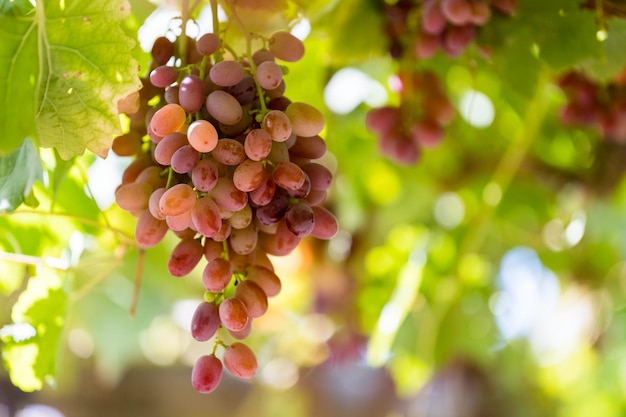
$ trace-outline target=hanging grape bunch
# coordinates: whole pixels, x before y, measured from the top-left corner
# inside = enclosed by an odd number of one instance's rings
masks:
[[[568,101],[561,110],[560,119],[565,125],[583,126],[593,128],[606,139],[617,142],[626,143],[626,70],[606,84],[602,85],[582,73],[572,71],[562,75],[557,82],[564,92]]]
[[[194,388],[201,393],[211,393],[219,384],[224,366],[236,377],[249,380],[258,369],[255,354],[242,341],[250,333],[253,321],[268,310],[268,299],[280,293],[281,283],[267,254],[281,257],[293,251],[302,239],[308,235],[321,239],[331,239],[339,228],[335,216],[322,206],[332,181],[331,171],[316,161],[326,153],[326,144],[319,134],[324,126],[324,117],[319,110],[303,102],[291,102],[284,94],[283,67],[276,61],[295,62],[304,56],[304,43],[288,32],[280,31],[267,38],[256,36],[248,38],[248,52],[254,42],[261,44],[255,52],[238,56],[214,33],[203,34],[197,40],[189,37],[172,42],[166,37],[157,38],[152,49],[152,68],[140,92],[141,104],[139,112],[130,115],[131,132],[114,139],[113,150],[120,155],[136,155],[135,159],[128,167],[116,192],[117,204],[137,217],[136,240],[141,248],[149,248],[159,243],[170,229],[180,238],[168,261],[168,271],[175,277],[185,277],[205,258],[202,280],[206,292],[192,319],[191,334],[198,341],[213,341],[213,347],[194,364],[191,377]]]
[[[475,38],[477,28],[486,24],[491,18],[492,9],[505,16],[512,16],[517,8],[517,0],[424,0],[419,8],[415,0],[399,0],[395,3],[386,5],[385,29],[389,39],[389,53],[399,64],[402,69],[398,75],[400,102],[397,106],[390,105],[370,110],[366,119],[367,128],[378,135],[380,153],[401,164],[412,165],[418,161],[422,149],[437,146],[445,135],[445,129],[454,119],[454,109],[443,84],[434,72],[415,68],[415,63],[421,59],[431,59],[440,49],[450,58],[458,57]]]

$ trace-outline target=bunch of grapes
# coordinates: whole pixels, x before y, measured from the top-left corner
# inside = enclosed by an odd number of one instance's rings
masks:
[[[276,61],[295,62],[303,57],[304,44],[289,32],[279,31],[268,38],[254,37],[263,43],[256,52],[237,57],[217,34],[207,33],[197,39],[187,38],[173,42],[164,36],[157,39],[152,50],[153,66],[140,92],[140,111],[130,115],[130,132],[114,140],[112,148],[118,155],[135,155],[115,193],[117,204],[137,217],[135,237],[140,248],[156,246],[170,229],[181,239],[172,252],[167,265],[170,274],[176,277],[186,276],[204,259],[206,263],[202,275],[202,282],[206,290],[203,303],[199,304],[192,319],[191,334],[197,341],[213,341],[213,348],[197,360],[192,369],[192,383],[197,392],[208,393],[218,387],[224,365],[233,375],[243,379],[251,378],[257,370],[257,360],[251,349],[241,341],[250,333],[252,322],[268,310],[268,298],[280,293],[281,284],[268,255],[283,256],[294,250],[301,240],[309,235],[321,239],[330,239],[337,233],[338,225],[335,216],[323,206],[333,176],[325,166],[315,161],[326,153],[326,144],[319,134],[324,126],[324,117],[319,110],[304,102],[292,102],[285,96],[284,67]],[[217,355],[220,345],[223,351],[221,360]]]
[[[622,143],[626,142],[626,71],[604,86],[581,73],[572,71],[561,76],[558,80],[558,84],[566,94],[568,101],[561,110],[560,119],[565,125],[576,125],[590,127],[594,129],[606,139]]]
[[[382,154],[399,163],[410,165],[416,163],[423,147],[433,147],[438,145],[444,136],[444,128],[453,120],[455,113],[454,109],[437,74],[430,71],[414,71],[400,74],[401,90],[401,102],[399,106],[388,106],[372,109],[368,112],[365,125],[379,136],[379,148]]]
[[[422,7],[420,31],[415,44],[415,53],[417,57],[425,59],[433,57],[440,48],[450,57],[458,57],[475,38],[477,28],[485,25],[491,19],[492,9],[509,17],[517,11],[517,0],[424,0]]]

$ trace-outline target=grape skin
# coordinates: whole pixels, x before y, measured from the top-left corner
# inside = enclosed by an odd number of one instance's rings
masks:
[[[223,366],[221,361],[214,355],[203,355],[196,360],[193,366],[191,376],[191,381],[194,388],[197,392],[205,394],[213,392],[218,387],[222,377],[223,371]]]
[[[225,367],[236,377],[246,380],[252,378],[256,373],[258,366],[255,354],[253,352],[248,346],[240,342],[236,342],[232,344],[225,350],[223,358]]]
[[[203,302],[197,306],[191,321],[191,333],[193,338],[198,341],[203,342],[208,340],[214,336],[218,329],[221,323],[219,318],[218,307],[215,303]]]
[[[226,298],[221,303],[219,307],[219,314],[221,322],[228,330],[237,331],[243,330],[247,323],[248,319],[248,314],[245,306],[241,300],[234,298]]]

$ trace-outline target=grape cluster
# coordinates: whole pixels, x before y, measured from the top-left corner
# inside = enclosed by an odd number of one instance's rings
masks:
[[[280,293],[281,284],[268,255],[282,256],[288,254],[307,236],[330,240],[338,230],[337,219],[323,205],[333,176],[325,166],[315,161],[326,153],[326,143],[319,135],[325,124],[321,112],[309,104],[291,101],[285,96],[284,67],[276,61],[295,62],[303,57],[304,44],[289,32],[278,31],[269,38],[260,38],[263,46],[252,54],[239,57],[214,33],[206,33],[197,39],[187,38],[173,42],[164,36],[156,39],[152,51],[153,64],[140,93],[140,110],[130,116],[130,132],[113,140],[112,150],[120,155],[134,155],[135,159],[124,172],[122,182],[115,194],[118,206],[137,217],[135,239],[141,248],[155,247],[171,229],[180,239],[166,263],[170,274],[178,278],[189,274],[204,258],[206,263],[202,275],[202,282],[207,292],[192,317],[191,334],[197,341],[214,341],[213,350],[196,360],[192,372],[192,383],[197,392],[208,393],[218,386],[224,365],[233,375],[243,379],[251,378],[257,370],[256,357],[250,348],[240,341],[249,335],[253,321],[268,310],[268,298]],[[222,359],[216,356],[219,345],[224,349]],[[230,344],[225,343],[227,334],[236,341]]]
[[[626,142],[626,71],[607,84],[601,85],[585,75],[579,72],[572,71],[560,76],[557,82],[565,93],[568,101],[561,110],[560,119],[565,125],[575,125],[591,127],[608,140],[624,143]]]
[[[366,127],[378,135],[380,152],[396,162],[408,165],[416,163],[420,155],[420,150],[424,147],[433,147],[438,145],[444,136],[444,128],[453,120],[455,113],[454,108],[451,103],[438,76],[433,71],[412,71],[399,76],[402,85],[401,96],[401,102],[399,106],[388,105],[383,107],[371,109],[366,116]]]
[[[486,24],[491,18],[492,10],[508,16],[514,14],[517,9],[517,0],[424,0],[422,7],[421,20],[421,26],[415,46],[415,53],[417,57],[426,59],[434,56],[438,50],[442,50],[450,57],[458,57],[476,37],[476,29]]]

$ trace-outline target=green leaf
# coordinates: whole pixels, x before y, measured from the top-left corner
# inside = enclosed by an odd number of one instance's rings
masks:
[[[0,158],[0,211],[13,211],[23,202],[28,198],[34,198],[31,194],[33,185],[36,180],[41,180],[43,175],[43,170],[38,152],[31,140],[28,139],[23,142],[19,148],[7,156]]]
[[[80,0],[71,2],[36,2],[35,12],[21,17],[0,15],[0,76],[0,101],[3,111],[0,115],[0,125],[4,127],[5,139],[0,144],[0,154],[12,151],[28,136],[36,137],[40,147],[56,147],[63,160],[82,153],[86,148],[101,156],[106,156],[114,135],[121,133],[117,109],[117,101],[139,89],[140,85],[137,75],[137,64],[130,53],[135,43],[121,29],[120,24],[128,11],[125,0],[95,1]]]
[[[0,335],[4,343],[2,354],[6,366],[9,372],[12,383],[24,391],[32,391],[41,389],[45,380],[52,380],[56,372],[56,357],[65,321],[67,298],[66,293],[60,288],[62,281],[55,271],[42,268],[39,275],[30,279],[27,289],[20,296],[13,308],[12,317],[14,324],[0,328]]]

